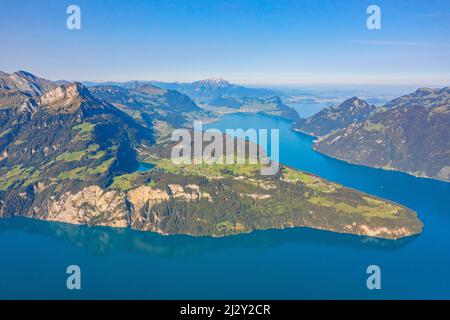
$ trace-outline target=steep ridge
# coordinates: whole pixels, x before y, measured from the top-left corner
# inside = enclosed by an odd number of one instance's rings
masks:
[[[11,74],[0,71],[0,90],[11,91],[18,91],[29,95],[30,96],[36,96],[55,87],[56,86],[52,81],[37,77],[34,75],[25,71],[18,71]]]
[[[365,101],[356,97],[354,97],[344,101],[339,106],[333,107],[329,107],[322,110],[308,119],[301,119],[293,125],[293,129],[300,131],[316,136],[321,136],[329,134],[333,131],[347,127],[352,123],[362,121],[368,118],[375,109],[375,106],[369,104]]]
[[[147,83],[134,82],[130,82],[123,86],[117,86],[105,85],[90,87],[89,90],[95,97],[108,102],[126,112],[143,125],[153,127],[160,138],[170,133],[172,129],[176,128],[192,126],[194,119],[207,119],[210,117],[208,113],[201,109],[187,96],[177,91],[163,89]]]
[[[391,101],[382,107],[376,109],[371,116],[364,120],[354,123],[349,126],[320,139],[314,147],[321,153],[353,163],[382,168],[403,171],[419,176],[428,177],[450,181],[450,86],[440,89],[422,88],[411,94],[400,97]]]
[[[57,87],[37,98],[33,110],[22,112],[19,108],[2,114],[2,122],[9,126],[9,131],[0,138],[1,169],[0,174],[3,178],[0,188],[3,194],[3,215],[10,215],[21,211],[34,200],[34,191],[38,188],[47,190],[41,196],[47,197],[68,190],[76,190],[92,183],[105,186],[110,183],[113,175],[133,171],[138,164],[136,160],[137,154],[135,148],[144,144],[150,144],[154,142],[153,132],[149,129],[141,126],[125,113],[112,106],[93,97],[85,87],[78,83]]]

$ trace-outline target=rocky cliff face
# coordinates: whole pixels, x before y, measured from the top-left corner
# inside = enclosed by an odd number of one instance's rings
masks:
[[[211,196],[205,192],[200,192],[199,186],[191,184],[184,187],[176,184],[167,185],[166,190],[143,185],[138,186],[125,192],[112,189],[103,189],[96,185],[87,186],[75,193],[66,192],[58,197],[53,196],[43,205],[34,208],[26,214],[40,219],[76,224],[95,225],[118,227],[130,227],[135,229],[163,233],[169,233],[175,230],[164,230],[164,221],[168,215],[164,212],[165,206],[158,206],[163,203],[167,205],[176,202],[196,202],[203,200],[211,202]]]
[[[52,195],[43,202],[36,202],[22,215],[45,220],[96,226],[128,227],[139,230],[157,232],[163,234],[181,234],[221,236],[251,231],[256,229],[281,228],[303,226],[332,231],[392,239],[396,239],[420,233],[423,226],[415,215],[405,208],[385,201],[328,183],[321,179],[309,175],[293,176],[289,168],[284,170],[284,175],[277,179],[262,182],[258,179],[244,176],[210,178],[209,186],[202,185],[201,172],[198,177],[174,175],[158,170],[144,174],[155,184],[149,185],[136,183],[127,190],[112,188],[103,189],[96,185],[87,186],[78,191],[66,192],[59,195]],[[36,200],[40,198],[38,194],[46,189],[37,190]]]
[[[369,117],[365,120],[354,123],[323,138],[319,139],[315,147],[319,152],[354,163],[370,166],[409,172],[417,176],[430,177],[450,181],[450,87],[440,89],[420,89],[413,93],[396,99],[379,108]]]

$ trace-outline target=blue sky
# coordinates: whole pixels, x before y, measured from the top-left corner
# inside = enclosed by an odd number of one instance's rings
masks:
[[[0,55],[0,69],[7,72],[26,70],[50,79],[91,80],[143,80],[188,81],[220,76],[236,83],[289,85],[302,84],[395,84],[450,85],[450,0],[390,0],[384,1],[314,0],[179,0],[113,1],[109,0],[71,1],[0,0],[0,27],[2,31]],[[366,26],[366,8],[371,4],[380,5],[382,30],[368,30]],[[66,9],[71,3],[81,7],[81,30],[67,30],[66,25]]]

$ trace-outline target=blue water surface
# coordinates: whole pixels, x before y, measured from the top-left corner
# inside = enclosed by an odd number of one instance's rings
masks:
[[[151,169],[155,166],[154,164],[146,163],[139,163],[138,168],[135,170],[138,172],[143,172],[147,171]]]
[[[311,147],[313,138],[291,130],[289,123],[281,119],[259,115],[227,115],[207,127],[220,129],[239,128],[279,128],[281,140],[280,153],[281,163],[317,174],[325,178],[402,204],[416,211],[425,226],[422,235],[394,241],[338,234],[306,228],[260,231],[249,234],[221,238],[178,236],[163,236],[151,233],[103,227],[94,228],[20,218],[0,219],[0,298],[49,298],[70,299],[74,298],[177,299],[313,299],[317,298],[332,299],[403,299],[450,298],[450,183],[414,177],[403,173],[386,171],[353,165],[318,154]],[[72,264],[79,265],[82,271],[82,290],[72,291],[66,289],[66,267]],[[382,290],[368,290],[366,284],[366,267],[374,264],[381,267]]]

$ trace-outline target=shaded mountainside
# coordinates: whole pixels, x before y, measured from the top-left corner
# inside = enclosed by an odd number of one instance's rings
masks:
[[[22,108],[29,108],[32,103],[30,99],[39,95],[46,91],[55,87],[56,85],[49,80],[37,77],[25,71],[19,71],[10,74],[0,71],[0,110],[4,108],[7,109],[12,105],[23,105]]]
[[[0,71],[0,90],[9,91],[18,91],[22,93],[26,94],[30,96],[36,96],[57,86],[51,81],[41,78],[25,71],[18,71],[10,74]]]
[[[347,188],[312,175],[282,166],[280,173],[273,176],[261,176],[259,164],[201,165],[176,165],[167,157],[175,143],[155,144],[155,132],[149,123],[143,124],[109,102],[99,99],[100,94],[116,95],[115,100],[122,98],[132,90],[133,101],[126,100],[128,104],[139,103],[140,96],[155,95],[163,101],[169,101],[160,88],[149,86],[134,88],[102,88],[93,94],[78,82],[55,87],[27,100],[28,105],[10,103],[0,109],[0,217],[24,216],[44,220],[99,226],[126,227],[165,234],[183,234],[220,236],[249,232],[257,229],[280,228],[303,226],[339,232],[394,239],[421,233],[422,224],[414,212],[399,205]],[[136,171],[140,161],[155,165],[147,172]],[[187,110],[196,110],[192,103]]]
[[[396,99],[379,108],[367,119],[350,125],[318,140],[315,149],[321,153],[353,163],[382,168],[403,171],[419,176],[430,177],[450,181],[450,86],[442,89],[420,89],[413,93]]]
[[[355,122],[359,122],[367,119],[376,107],[372,105],[370,105],[365,101],[356,97],[354,97],[345,101],[340,105],[335,107],[331,106],[322,110],[308,119],[301,119],[294,124],[293,128],[314,136],[321,136],[326,135],[333,131],[344,128]]]
[[[129,82],[122,86],[104,85],[90,87],[89,90],[95,97],[108,102],[126,112],[143,125],[154,128],[159,137],[165,136],[175,128],[191,126],[194,119],[207,119],[211,116],[199,107],[187,96],[177,91],[163,89],[147,83],[133,82]]]
[[[15,106],[2,110],[0,125],[0,172],[1,214],[8,216],[22,213],[26,210],[33,210],[30,206],[44,202],[64,191],[75,190],[87,185],[96,184],[104,187],[110,183],[113,175],[132,171],[138,166],[136,159],[137,155],[135,147],[154,142],[153,131],[142,126],[125,113],[114,107],[91,96],[81,84],[75,83],[70,85],[58,87],[45,93],[34,101],[34,109],[28,110]]]

